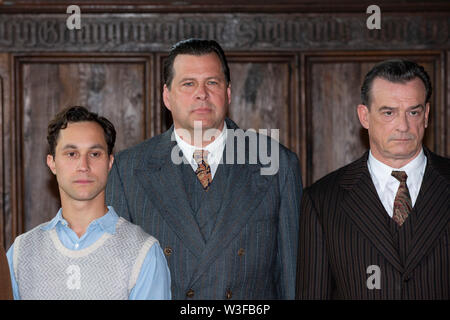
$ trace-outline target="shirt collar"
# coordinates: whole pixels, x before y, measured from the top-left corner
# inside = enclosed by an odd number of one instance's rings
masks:
[[[195,150],[199,150],[200,149],[209,151],[207,160],[210,164],[213,163],[218,163],[222,156],[226,141],[227,135],[227,126],[224,120],[224,126],[219,136],[212,142],[203,148],[199,148],[192,145],[181,139],[181,138],[177,133],[175,129],[174,130],[175,138],[178,145],[182,151],[187,160],[191,163],[196,164],[193,158],[193,154]]]
[[[111,234],[115,233],[116,224],[119,218],[117,214],[112,206],[108,206],[108,212],[100,218],[96,219],[89,224],[88,229],[94,226],[99,226],[102,230]],[[62,213],[62,208],[60,208],[56,216],[49,222],[45,224],[40,228],[43,230],[50,230],[54,228],[59,224],[64,226],[68,226],[68,222],[63,218]]]
[[[409,180],[416,180],[419,176],[423,176],[426,165],[427,159],[422,148],[418,156],[404,166],[400,168],[393,168],[383,163],[374,157],[371,151],[369,152],[368,165],[369,169],[377,178],[379,182],[381,187],[383,188],[391,177],[392,171],[405,171],[407,175]]]

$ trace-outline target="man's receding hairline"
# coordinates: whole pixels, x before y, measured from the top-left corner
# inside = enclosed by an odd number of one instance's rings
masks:
[[[386,78],[381,75],[376,75],[373,79],[368,92],[368,104],[367,106],[369,109],[373,99],[372,94],[375,82],[379,79],[394,84],[400,84],[405,85],[410,82],[417,80],[423,85],[423,87],[425,95],[425,100],[426,98],[426,89],[427,91],[425,84],[422,79],[418,76],[416,76],[413,78],[408,80],[402,79],[397,80],[399,81],[393,81]],[[424,105],[425,105],[429,102],[424,101]]]

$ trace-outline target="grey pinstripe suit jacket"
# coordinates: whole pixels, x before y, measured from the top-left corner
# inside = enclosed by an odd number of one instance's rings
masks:
[[[402,226],[402,233],[395,231],[397,227],[385,210],[378,196],[367,167],[368,152],[358,160],[326,176],[305,190],[302,202],[302,215],[300,221],[300,233],[298,262],[297,297],[301,299],[450,299],[450,160],[436,155],[424,148],[428,160],[420,191],[412,212]],[[367,280],[373,273],[366,270],[371,265],[377,265],[380,269],[380,289],[368,289]],[[392,235],[402,235],[397,238]]]
[[[260,175],[261,164],[220,164],[227,167],[226,187],[223,191],[222,206],[217,215],[216,224],[208,241],[204,241],[194,216],[182,181],[180,165],[173,164],[170,155],[176,143],[171,140],[173,127],[166,132],[118,154],[109,177],[106,194],[107,204],[113,206],[119,215],[140,226],[148,233],[157,238],[165,251],[172,277],[172,295],[174,299],[186,299],[189,290],[188,297],[194,299],[293,299],[295,295],[295,280],[298,237],[298,224],[302,187],[298,157],[280,144],[279,153],[279,172],[274,175]],[[227,128],[236,129],[236,124],[227,118]]]

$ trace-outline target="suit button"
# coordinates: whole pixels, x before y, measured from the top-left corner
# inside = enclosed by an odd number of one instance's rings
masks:
[[[164,253],[166,256],[170,256],[172,254],[173,250],[171,247],[168,247],[164,248]]]
[[[232,297],[232,293],[230,289],[227,289],[226,294],[226,299],[231,299]]]
[[[242,248],[241,247],[238,251],[238,256],[243,256],[245,254],[245,250]]]
[[[186,292],[186,296],[189,298],[193,298],[194,296],[194,291],[191,289],[190,289]]]

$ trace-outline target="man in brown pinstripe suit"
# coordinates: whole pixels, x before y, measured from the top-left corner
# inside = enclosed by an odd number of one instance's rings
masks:
[[[4,249],[2,245],[0,245],[0,300],[11,299],[12,299],[12,295],[11,284],[9,269]]]
[[[297,278],[297,299],[450,299],[450,222],[450,159],[438,156],[421,145],[428,121],[432,88],[429,77],[422,67],[411,61],[399,60],[389,60],[378,64],[367,74],[361,89],[362,104],[357,107],[359,120],[364,128],[368,129],[370,148],[360,159],[322,178],[304,191],[301,214]]]

